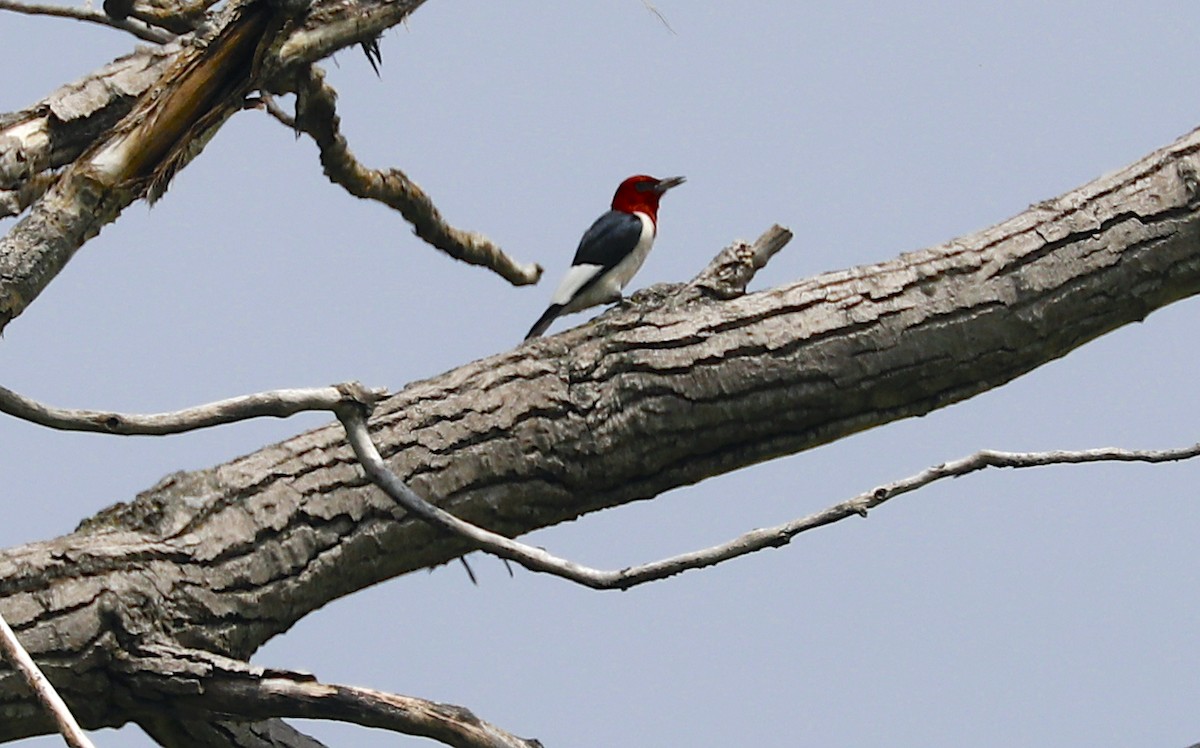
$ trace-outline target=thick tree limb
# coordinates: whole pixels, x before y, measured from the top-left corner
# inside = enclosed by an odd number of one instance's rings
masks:
[[[298,84],[296,127],[313,138],[320,150],[320,160],[327,176],[356,197],[375,200],[395,209],[412,225],[417,236],[454,258],[470,264],[487,267],[515,285],[535,284],[540,278],[543,270],[540,265],[519,263],[482,235],[457,229],[447,224],[429,196],[399,169],[376,170],[366,168],[355,159],[339,129],[341,121],[336,113],[336,93],[324,80],[324,73],[313,65],[306,76],[301,76]]]
[[[939,464],[910,477],[889,483],[818,512],[774,527],[751,531],[721,545],[615,571],[600,571],[554,555],[541,548],[523,544],[458,519],[420,497],[389,469],[370,437],[365,420],[377,402],[387,394],[385,389],[369,390],[356,382],[323,388],[263,392],[169,413],[145,415],[51,408],[0,387],[0,411],[50,428],[132,435],[167,435],[264,416],[287,417],[301,411],[328,410],[337,413],[354,453],[370,480],[407,511],[435,527],[461,537],[478,549],[515,562],[532,571],[551,574],[595,589],[624,589],[669,577],[687,570],[703,568],[764,549],[782,547],[800,533],[857,515],[861,516],[890,499],[948,477],[957,477],[990,467],[1014,468],[1110,461],[1157,463],[1190,459],[1200,455],[1200,444],[1178,449],[1152,451],[1111,448],[1076,451],[1018,453],[984,450],[952,462]],[[696,280],[724,277],[744,278],[740,285],[786,242],[787,232],[776,225],[752,245],[737,243],[722,251]]]

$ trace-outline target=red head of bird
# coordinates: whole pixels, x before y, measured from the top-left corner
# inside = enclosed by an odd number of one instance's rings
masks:
[[[649,216],[653,222],[657,225],[657,212],[661,196],[668,190],[683,183],[686,179],[682,176],[660,179],[646,175],[635,175],[626,179],[618,186],[612,201],[612,210],[628,213],[642,212]]]

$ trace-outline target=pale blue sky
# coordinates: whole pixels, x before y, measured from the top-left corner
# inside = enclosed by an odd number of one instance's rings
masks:
[[[408,23],[384,36],[381,80],[355,49],[327,64],[351,147],[370,166],[398,165],[429,190],[452,223],[486,233],[522,259],[544,263],[549,280],[516,290],[485,271],[453,262],[416,241],[398,215],[348,196],[322,178],[313,146],[257,112],[238,114],[151,211],[139,203],[86,247],[0,342],[0,384],[62,406],[157,411],[267,388],[356,380],[394,388],[517,344],[545,304],[580,235],[624,176],[686,174],[689,182],[663,199],[659,242],[632,287],[690,278],[722,245],[783,222],[797,238],[756,280],[757,287],[881,259],[979,229],[1142,156],[1200,123],[1194,3],[845,3],[821,10],[800,2],[716,3],[654,0],[675,34],[636,1],[430,0]],[[464,704],[486,719],[555,748],[699,746],[1185,746],[1200,739],[1200,642],[1196,585],[1200,465],[1057,468],[977,475],[906,496],[870,515],[799,537],[793,546],[623,593],[595,593],[473,556],[478,588],[454,565],[386,583],[329,606],[259,652],[255,662],[312,671],[321,678]],[[807,513],[884,482],[975,450],[1177,446],[1197,441],[1195,301],[1183,302],[1112,334],[1006,387],[955,407],[533,535],[531,541],[595,566],[620,566],[669,555]],[[210,466],[326,420],[314,415],[156,440],[61,434],[0,420],[0,547],[53,537],[110,503],[129,499],[172,470]],[[60,20],[0,15],[0,64],[8,71],[0,111],[23,107],[130,47],[119,33]],[[429,745],[355,727],[304,724],[332,746]],[[149,746],[135,729],[95,734],[101,746]]]

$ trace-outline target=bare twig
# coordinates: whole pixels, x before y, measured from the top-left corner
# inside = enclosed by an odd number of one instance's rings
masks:
[[[28,15],[41,15],[68,18],[103,25],[130,33],[145,41],[161,44],[171,41],[174,35],[149,26],[144,23],[127,19],[118,20],[110,17],[105,13],[87,8],[46,4],[14,2],[13,0],[0,0],[0,9]]]
[[[836,522],[851,516],[865,516],[869,510],[896,496],[912,491],[944,478],[961,476],[989,467],[1025,467],[1106,461],[1132,461],[1156,463],[1189,459],[1200,455],[1200,443],[1186,448],[1158,451],[1138,451],[1110,448],[1081,451],[1014,453],[983,450],[963,459],[931,467],[915,475],[887,484],[816,513],[774,527],[750,531],[724,544],[633,567],[612,571],[597,570],[553,555],[542,549],[526,545],[463,521],[427,502],[415,493],[388,468],[372,442],[361,410],[351,407],[340,407],[337,412],[358,458],[369,478],[407,511],[432,525],[466,538],[488,553],[516,562],[532,571],[552,574],[594,589],[624,589],[669,577],[687,570],[702,568],[765,549],[785,546],[799,533]]]
[[[324,73],[312,65],[307,77],[301,76],[297,91],[296,126],[313,138],[320,150],[320,160],[327,176],[355,196],[378,201],[398,211],[412,226],[418,237],[456,259],[490,269],[515,285],[533,284],[539,280],[543,269],[539,264],[521,264],[484,236],[452,227],[445,221],[429,196],[399,169],[376,170],[365,167],[355,159],[339,129],[340,120],[336,112],[336,91],[324,81]]]
[[[284,418],[303,411],[334,410],[339,404],[349,401],[369,406],[388,395],[386,389],[369,389],[356,382],[317,388],[275,390],[232,398],[173,412],[154,414],[126,414],[104,411],[63,409],[45,405],[0,386],[0,412],[54,429],[128,435],[162,435],[173,434],[265,416]]]
[[[540,741],[520,738],[481,719],[464,707],[357,687],[321,683],[309,674],[259,667],[208,652],[149,644],[124,667],[132,668],[142,684],[148,676],[169,681],[173,687],[155,690],[183,694],[172,701],[173,709],[207,719],[215,713],[252,719],[285,717],[339,721],[429,738],[459,748],[540,748]]]
[[[677,34],[671,26],[662,12],[657,9],[649,0],[643,0],[643,4],[646,9],[658,18],[658,19],[667,29],[671,34]]]
[[[94,748],[93,744],[76,721],[65,703],[16,637],[15,633],[4,618],[0,615],[0,652],[21,674],[25,681],[55,721],[67,744],[73,748]]]
[[[293,131],[297,131],[296,119],[281,106],[273,95],[264,92],[255,97],[247,98],[247,105],[251,108],[262,110]],[[299,137],[299,131],[295,134]]]

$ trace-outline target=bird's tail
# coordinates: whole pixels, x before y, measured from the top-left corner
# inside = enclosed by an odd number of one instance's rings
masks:
[[[551,304],[532,327],[525,337],[526,340],[542,335],[558,315],[562,312],[564,305],[560,304]]]

